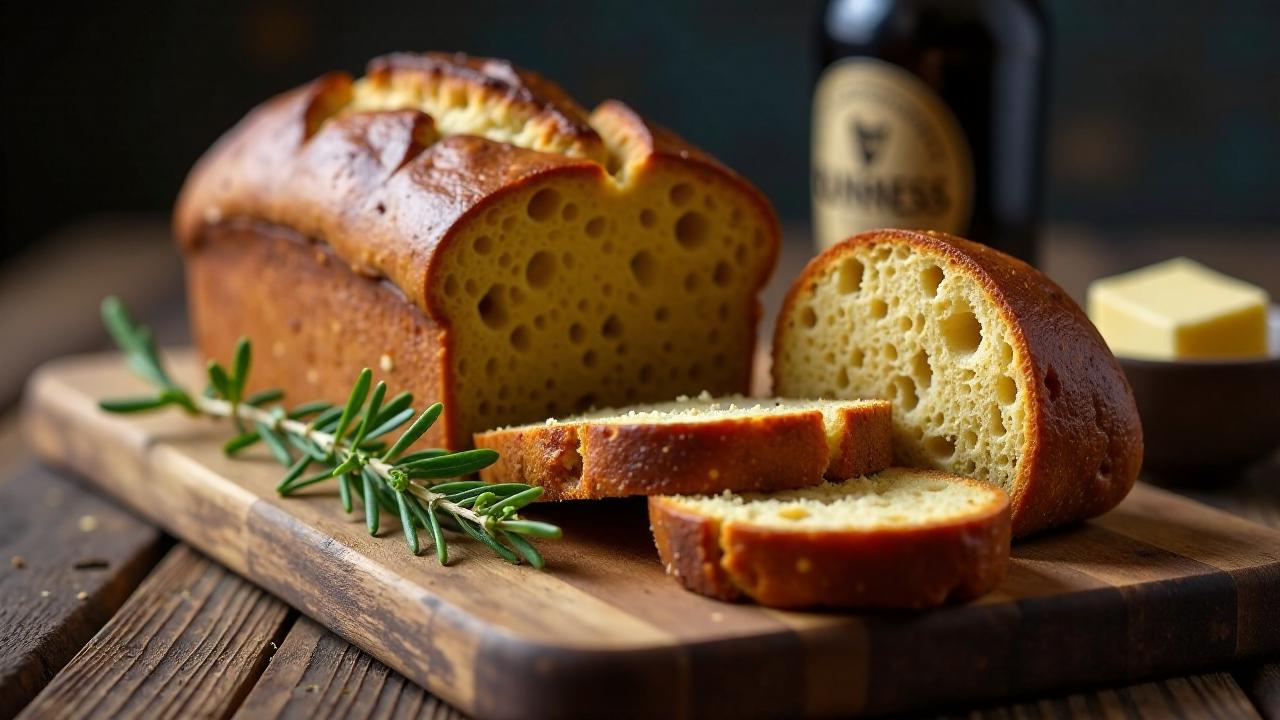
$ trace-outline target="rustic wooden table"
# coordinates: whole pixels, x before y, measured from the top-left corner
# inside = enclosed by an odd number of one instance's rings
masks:
[[[0,372],[0,476],[0,719],[11,717],[461,717],[456,711],[268,594],[126,512],[71,478],[37,465],[24,450],[16,398],[23,379],[37,361],[57,354],[100,346],[105,338],[94,321],[96,301],[107,292],[123,292],[166,342],[185,341],[178,266],[168,249],[162,222],[116,222],[83,227],[45,246],[43,254],[0,273],[0,335],[9,340]],[[1280,717],[1280,662],[1271,661],[1120,687],[1095,688],[1048,698],[1013,698],[999,706],[950,709],[950,713],[972,717]],[[1264,286],[1280,298],[1280,232],[1234,230],[1227,232],[1142,232],[1105,237],[1062,229],[1051,234],[1043,264],[1078,298],[1090,277],[1138,265],[1172,253],[1187,252]],[[1280,527],[1280,457],[1280,453],[1237,476],[1216,478],[1180,491],[1262,523]],[[789,242],[765,306],[776,307],[787,278],[794,277],[809,251],[806,242]]]

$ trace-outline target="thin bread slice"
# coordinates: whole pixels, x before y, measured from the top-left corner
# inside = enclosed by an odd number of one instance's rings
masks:
[[[1008,496],[996,486],[938,471],[892,468],[877,474],[808,488],[763,494],[757,493],[650,497],[648,502],[651,527],[665,569],[688,589],[721,600],[752,600],[766,606],[793,608],[815,606],[870,608],[922,608],[979,597],[994,588],[1004,577],[1009,560],[1011,523]]]
[[[713,398],[705,393],[697,398],[684,397],[672,402],[603,410],[563,419],[476,433],[475,446],[499,451],[500,460],[480,473],[486,482],[519,482],[542,486],[547,500],[584,499],[638,495],[711,493],[723,490],[758,491],[814,486],[826,479],[876,472],[891,463],[891,412],[887,400],[824,401],[763,399],[734,396]]]

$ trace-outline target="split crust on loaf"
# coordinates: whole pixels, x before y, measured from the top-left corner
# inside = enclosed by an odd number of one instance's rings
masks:
[[[876,475],[800,490],[766,494],[651,497],[648,502],[651,526],[658,551],[669,574],[691,591],[726,601],[747,600],[774,607],[922,608],[977,598],[997,586],[1007,571],[1010,546],[1009,498],[999,489],[975,480],[933,471],[892,468]],[[950,494],[943,506],[921,513],[933,492]],[[825,510],[830,515],[847,513],[843,526],[830,517],[814,519]],[[807,495],[821,497],[804,503],[794,498]]]
[[[835,397],[886,397],[893,400],[895,461],[975,477],[1002,486],[1012,498],[1013,532],[1017,536],[1099,515],[1121,502],[1137,477],[1143,452],[1141,428],[1132,394],[1121,368],[1079,306],[1057,285],[1031,266],[978,243],[935,232],[877,230],[855,236],[815,258],[791,287],[780,315],[774,341],[773,383],[777,393]]]
[[[372,61],[364,79],[335,72],[271,100],[254,110],[199,161],[182,190],[174,215],[175,234],[186,258],[194,334],[204,355],[226,359],[238,338],[252,329],[263,377],[278,377],[289,396],[340,401],[363,366],[396,387],[418,384],[439,389],[419,402],[444,401],[446,412],[423,442],[455,448],[468,446],[474,431],[602,405],[618,405],[710,390],[721,395],[748,390],[759,310],[757,297],[776,261],[780,231],[768,201],[745,180],[665,129],[652,125],[619,101],[607,101],[588,113],[551,82],[504,61],[430,53],[392,55]],[[326,275],[338,283],[327,289],[352,308],[333,317],[304,311],[259,314],[262,307],[295,307],[292,283],[261,284],[234,295],[208,290],[217,272],[264,270],[209,246],[232,236],[238,244],[258,235],[306,282]],[[360,333],[392,339],[333,354],[335,343],[352,343],[352,320],[375,306],[387,333]],[[404,310],[384,318],[383,295],[398,296]],[[418,383],[406,369],[430,365],[431,383]]]
[[[475,435],[475,446],[497,450],[499,459],[481,472],[480,479],[492,483],[519,482],[543,487],[546,500],[588,499],[637,495],[704,493],[726,490],[772,490],[812,486],[827,478],[842,478],[875,472],[888,466],[891,459],[890,403],[883,401],[780,401],[739,397],[712,399],[704,396],[701,400],[683,400],[663,405],[597,412],[584,417],[500,429]]]

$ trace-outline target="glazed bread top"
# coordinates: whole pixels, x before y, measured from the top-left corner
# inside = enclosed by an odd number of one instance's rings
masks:
[[[577,177],[607,193],[625,193],[638,177],[661,165],[675,164],[729,183],[747,194],[761,231],[752,241],[771,252],[753,280],[762,287],[777,257],[778,223],[767,200],[745,180],[671,132],[649,123],[620,101],[604,101],[590,115],[552,82],[503,60],[439,53],[398,53],[372,60],[366,76],[357,80],[345,73],[332,73],[279,96],[256,108],[202,158],[184,184],[175,212],[175,235],[185,248],[199,243],[201,226],[234,218],[256,219],[287,226],[308,237],[323,240],[358,273],[388,279],[431,318],[443,318],[441,284],[431,282],[439,257],[458,222],[501,194],[548,173]]]

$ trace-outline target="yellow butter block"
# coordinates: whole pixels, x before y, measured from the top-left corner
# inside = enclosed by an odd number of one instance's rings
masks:
[[[1088,313],[1115,355],[1138,358],[1165,359],[1255,357],[1267,354],[1267,313],[1269,302],[1268,294],[1258,287],[1215,271],[1187,258],[1174,258],[1139,270],[1095,281],[1088,290]]]

